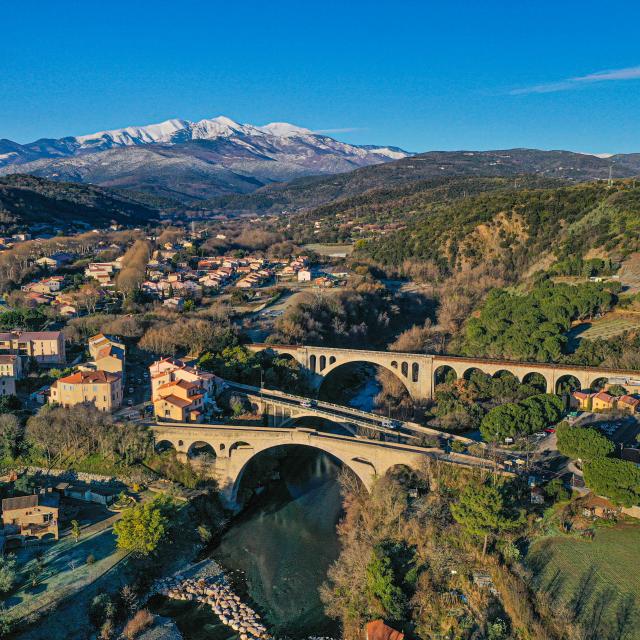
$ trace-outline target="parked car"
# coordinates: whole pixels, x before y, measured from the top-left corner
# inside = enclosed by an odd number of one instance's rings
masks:
[[[306,400],[301,403],[301,406],[307,408],[312,408],[317,406],[317,401],[313,400]]]

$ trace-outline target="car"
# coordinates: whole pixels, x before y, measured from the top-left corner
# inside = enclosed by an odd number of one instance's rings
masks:
[[[128,389],[128,393],[131,394],[135,393],[134,392],[134,388],[133,387],[129,387]]]
[[[554,427],[548,427],[543,431],[548,434],[552,434],[556,432],[556,428]]]
[[[127,402],[128,406],[132,406],[133,404],[133,400],[131,399],[130,398]]]
[[[317,406],[317,401],[313,400],[306,400],[301,403],[301,406],[307,408],[312,408]]]
[[[546,437],[548,435],[546,432],[542,431],[541,432],[537,432],[533,434],[535,438],[539,438],[538,439]]]

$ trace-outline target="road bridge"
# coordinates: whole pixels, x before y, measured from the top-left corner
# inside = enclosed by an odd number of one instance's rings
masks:
[[[437,377],[449,372],[457,378],[467,378],[476,369],[491,376],[504,372],[512,373],[521,383],[529,381],[534,373],[543,378],[548,393],[555,393],[563,381],[575,378],[581,390],[590,388],[595,382],[615,377],[638,378],[640,373],[631,371],[547,363],[537,363],[431,354],[426,354],[295,345],[250,344],[246,347],[255,352],[268,350],[293,358],[309,371],[312,385],[318,390],[325,377],[333,371],[346,364],[360,362],[373,364],[392,372],[404,385],[414,400],[432,399]]]
[[[275,427],[291,427],[306,418],[321,418],[340,425],[360,427],[382,433],[387,437],[396,438],[402,436],[415,439],[421,436],[435,437],[442,441],[447,440],[458,440],[466,444],[474,444],[473,440],[465,437],[436,430],[411,421],[391,420],[382,415],[365,411],[352,407],[309,398],[283,392],[279,390],[263,389],[226,380],[230,389],[242,395],[248,399],[256,413],[260,413],[266,418],[266,426]],[[394,425],[389,428],[388,423]]]
[[[238,492],[243,475],[250,460],[261,452],[280,446],[301,445],[321,450],[335,457],[344,465],[352,470],[366,488],[370,489],[376,477],[384,476],[391,468],[400,465],[417,469],[428,459],[440,460],[468,467],[495,468],[488,460],[465,454],[448,453],[438,448],[427,448],[411,445],[337,435],[301,428],[296,429],[184,423],[159,423],[150,425],[158,450],[174,449],[181,460],[186,461],[198,450],[206,445],[215,457],[212,469],[224,500],[230,506],[237,507]],[[498,472],[506,473],[499,467]]]

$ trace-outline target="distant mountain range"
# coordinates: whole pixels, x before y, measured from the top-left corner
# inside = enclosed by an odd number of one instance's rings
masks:
[[[288,123],[273,123],[261,126],[237,123],[228,118],[222,116],[197,122],[176,119],[141,127],[132,127],[58,139],[41,139],[26,145],[0,138],[0,174],[25,173],[56,180],[97,184],[101,186],[131,189],[183,201],[196,200],[229,193],[247,193],[274,182],[283,182],[302,176],[335,174],[350,171],[357,168],[404,158],[412,154],[394,147],[361,146],[351,145]]]
[[[389,191],[395,199],[398,190],[414,191],[433,187],[433,181],[454,177],[508,177],[529,176],[561,183],[585,182],[609,177],[610,170],[613,178],[640,176],[640,154],[621,154],[604,157],[567,151],[547,151],[532,149],[510,149],[491,151],[433,151],[374,166],[364,167],[341,175],[305,177],[285,183],[268,185],[248,194],[223,195],[206,201],[204,205],[217,211],[268,213],[278,213],[282,211],[308,210],[330,203],[339,203],[344,200],[376,192]]]

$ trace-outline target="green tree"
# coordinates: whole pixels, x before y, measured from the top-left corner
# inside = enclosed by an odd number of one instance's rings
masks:
[[[581,460],[587,462],[598,458],[605,457],[613,453],[615,447],[612,441],[595,429],[586,427],[574,426],[570,425],[566,422],[563,422],[558,425],[557,432],[557,445],[559,452],[568,457]]]
[[[393,620],[402,620],[406,607],[406,599],[402,590],[395,582],[395,575],[392,562],[382,546],[378,545],[373,550],[366,571],[366,593],[369,600],[369,607],[373,615]]]
[[[173,502],[163,498],[158,498],[153,501],[145,504],[138,505],[124,512],[121,519],[114,524],[114,531],[117,537],[118,547],[127,551],[146,556],[154,552],[160,544],[168,535],[170,523],[170,516],[173,509]]]
[[[74,520],[71,521],[71,534],[76,542],[78,541],[81,534],[81,531],[80,526],[78,521],[74,519]]]
[[[598,457],[585,464],[584,469],[584,478],[587,485],[593,492],[606,497],[616,504],[628,507],[640,505],[640,469],[634,463],[613,458]]]
[[[0,556],[0,593],[3,594],[8,593],[13,587],[15,583],[17,575],[16,570],[16,557],[12,554],[4,556]]]
[[[611,395],[618,397],[625,395],[628,393],[626,388],[619,384],[615,384],[610,386],[606,391]]]
[[[485,555],[490,536],[497,535],[501,533],[518,527],[522,520],[522,513],[518,518],[509,513],[504,501],[502,493],[492,485],[484,484],[479,486],[468,485],[461,493],[457,502],[451,503],[451,512],[455,520],[469,533],[473,535],[483,537],[483,555]]]
[[[526,422],[527,415],[525,409],[517,403],[507,403],[496,407],[487,413],[482,420],[480,427],[481,433],[485,441],[492,442],[502,441],[506,438],[516,436],[522,429]]]

